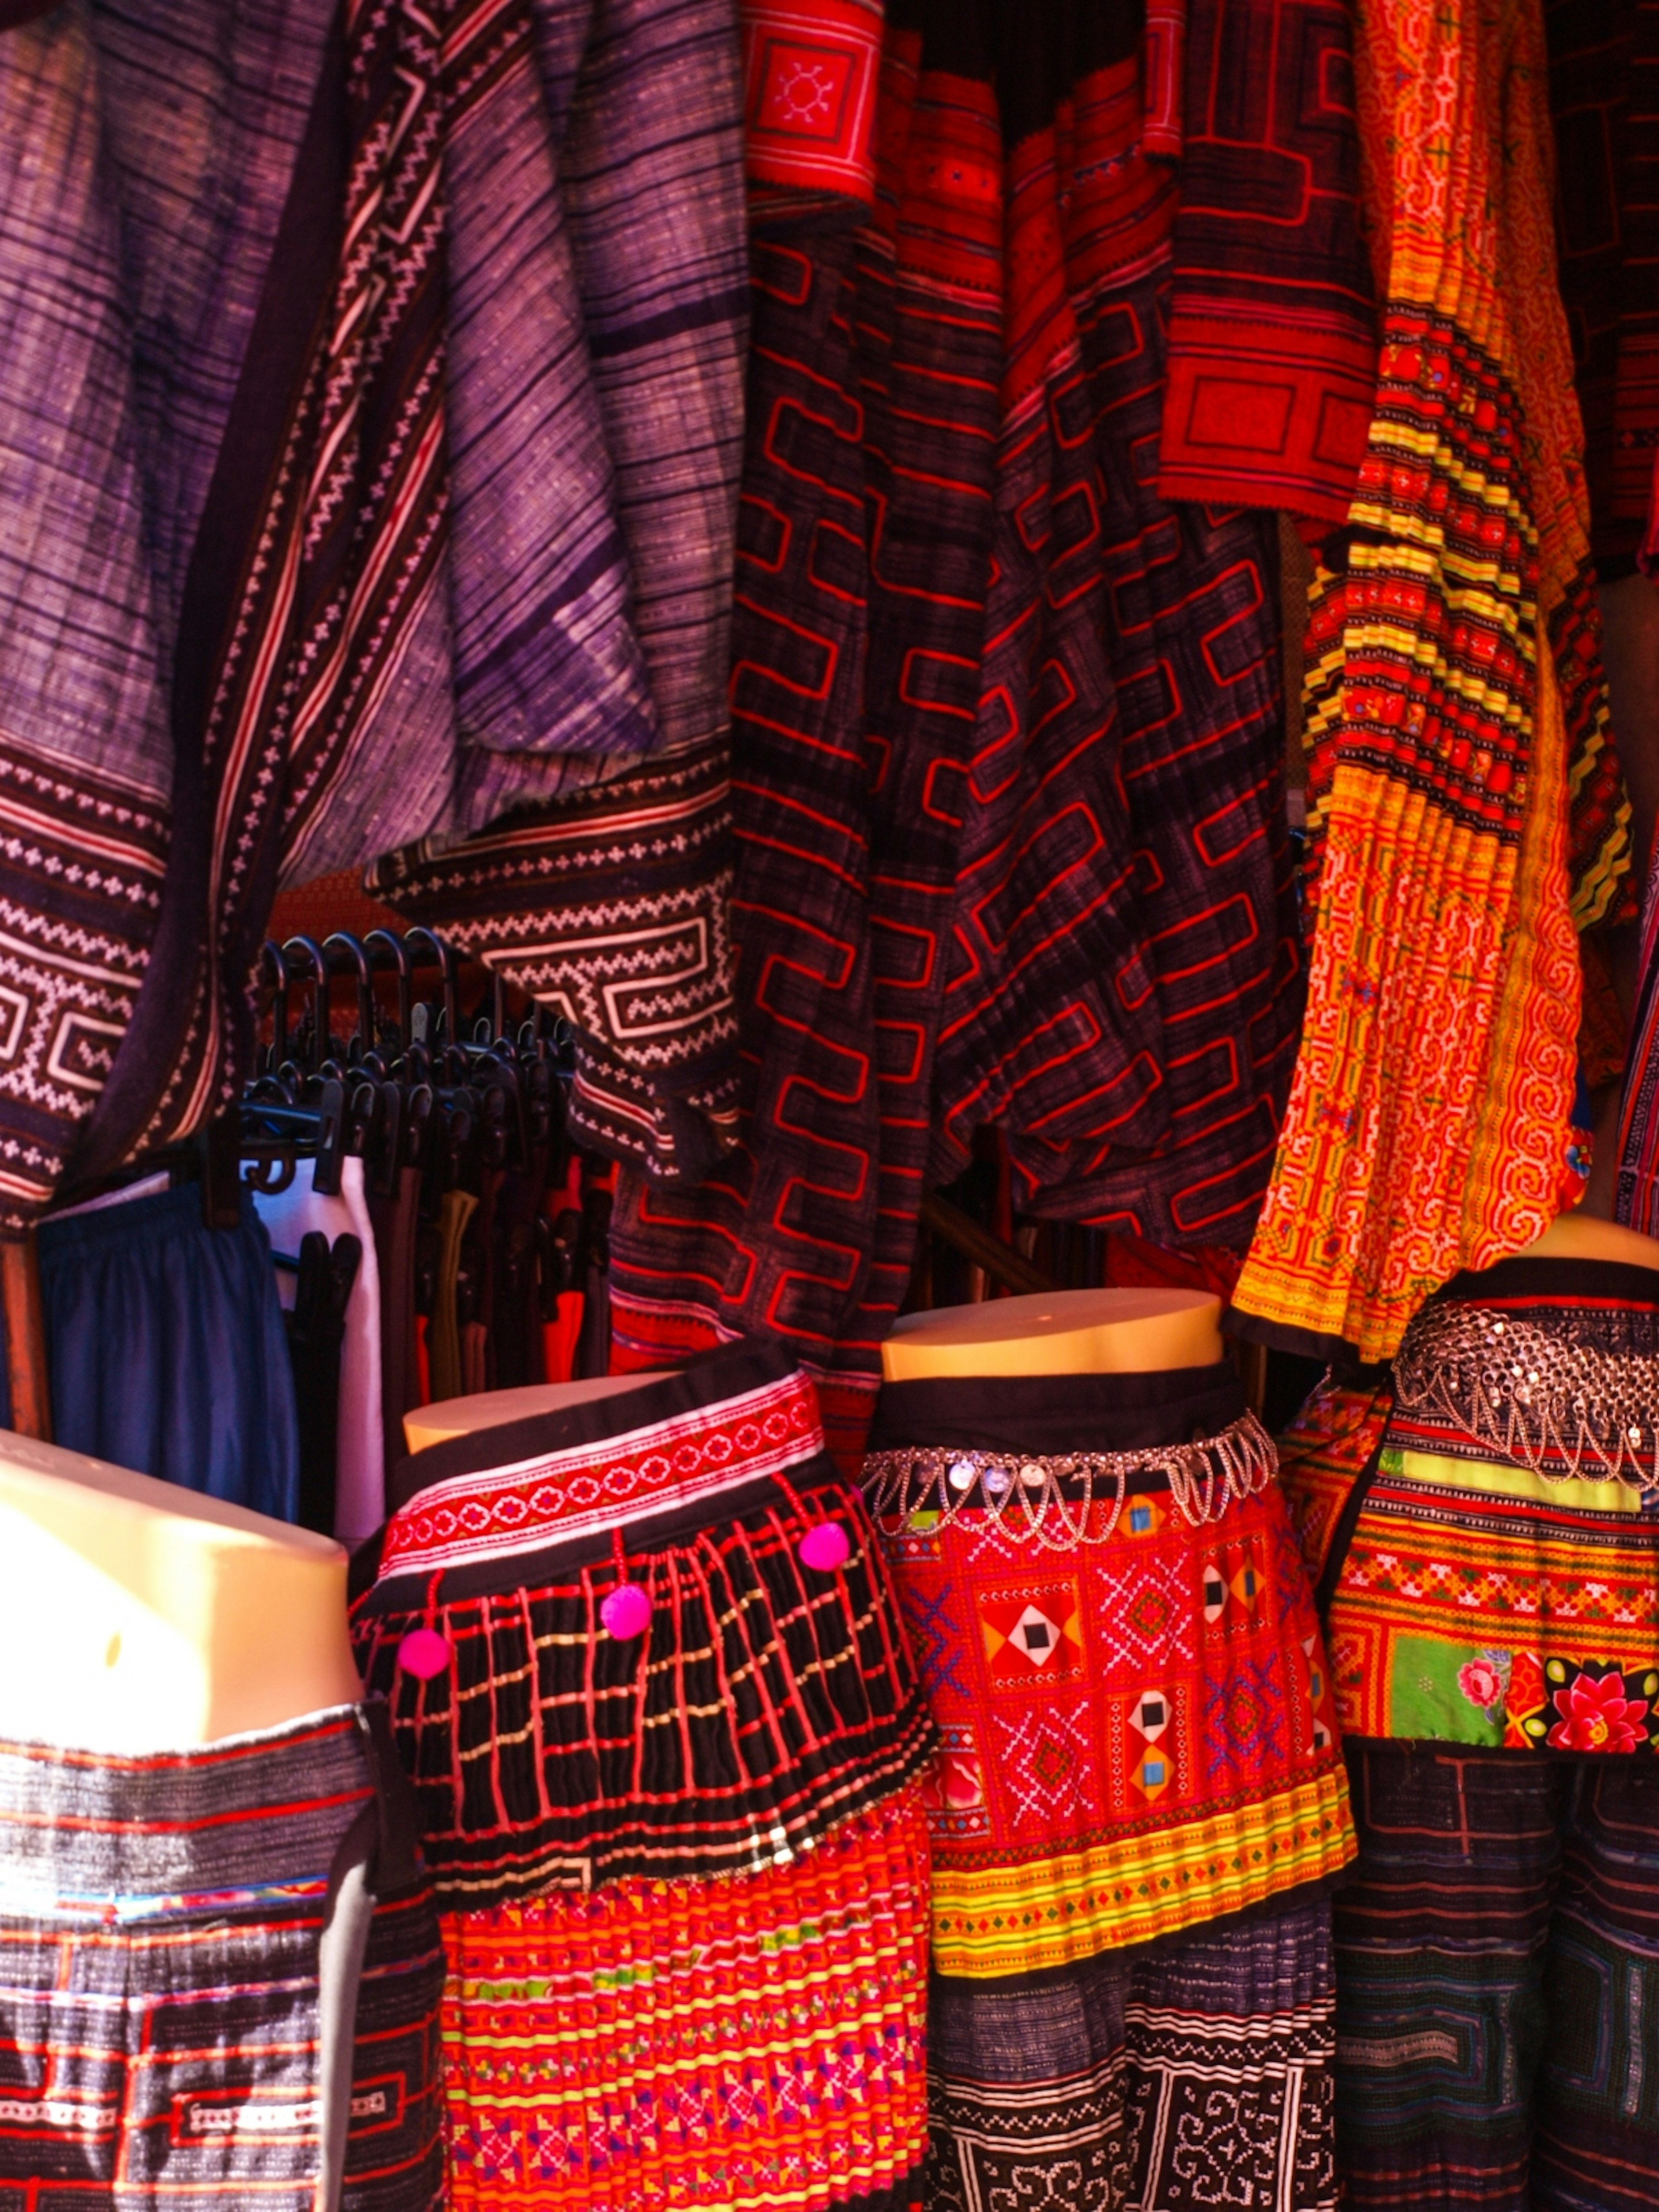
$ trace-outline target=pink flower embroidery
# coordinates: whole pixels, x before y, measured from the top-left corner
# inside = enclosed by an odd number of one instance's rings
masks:
[[[1638,1748],[1643,1740],[1637,1726],[1648,1714],[1647,1701],[1626,1698],[1623,1678],[1614,1668],[1596,1678],[1582,1672],[1569,1685],[1555,1692],[1553,1704],[1561,1718],[1548,1731],[1547,1741],[1551,1747],[1569,1751],[1630,1752]]]
[[[1457,1678],[1459,1689],[1470,1704],[1487,1713],[1496,1707],[1503,1697],[1505,1686],[1503,1675],[1491,1659],[1482,1656],[1470,1660],[1459,1669]]]

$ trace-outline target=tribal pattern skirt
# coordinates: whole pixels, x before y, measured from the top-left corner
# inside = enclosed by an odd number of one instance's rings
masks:
[[[25,1743],[0,1745],[0,2204],[8,2212],[185,2204],[305,2212],[437,2212],[442,2196],[437,2030],[443,1959],[429,1891],[419,1875],[402,1778],[370,1710],[345,1708],[181,1753],[127,1759]]]
[[[414,1463],[425,1483],[389,1522],[353,1618],[365,1678],[385,1689],[438,1890],[449,1967],[444,2004],[449,2203],[465,2212],[575,2212],[647,2203],[905,2212],[918,2198],[927,2136],[927,1829],[921,1794],[934,1738],[875,1529],[824,1454],[812,1389],[772,1348],[738,1346],[612,1397],[437,1446]]]
[[[1330,2069],[1333,1996],[1327,1887],[1355,1848],[1318,1625],[1267,1437],[1249,1417],[1232,1369],[888,1384],[879,1400],[865,1486],[895,1568],[940,1736],[929,1808],[933,1842],[932,2101],[936,2203],[977,2208],[1018,2181],[1034,2207],[1201,2204],[1220,2160],[1249,2205],[1310,2212],[1332,2202]]]

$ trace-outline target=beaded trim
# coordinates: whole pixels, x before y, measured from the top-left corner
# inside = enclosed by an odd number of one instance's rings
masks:
[[[1401,1410],[1448,1419],[1492,1453],[1549,1480],[1620,1480],[1659,1502],[1659,1357],[1651,1349],[1651,1322],[1644,1317],[1641,1342],[1617,1310],[1580,1313],[1565,1307],[1547,1328],[1484,1307],[1460,1303],[1425,1308],[1411,1323],[1394,1364],[1395,1396]]]
[[[1217,1520],[1231,1503],[1261,1491],[1278,1469],[1274,1443],[1253,1413],[1247,1413],[1218,1435],[1191,1443],[1128,1452],[1026,1455],[917,1447],[869,1453],[864,1462],[864,1483],[871,1513],[878,1523],[933,1515],[932,1528],[945,1528],[969,1510],[992,1516],[988,1530],[1055,1551],[1109,1540],[1115,1534],[1129,1476],[1165,1476],[1176,1510],[1195,1528]],[[1108,1508],[1104,1526],[1091,1530],[1095,1511]],[[1065,1487],[1082,1480],[1081,1496],[1067,1497]]]

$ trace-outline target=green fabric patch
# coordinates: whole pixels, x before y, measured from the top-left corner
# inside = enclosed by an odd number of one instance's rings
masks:
[[[1502,1745],[1504,1733],[1504,1705],[1510,1671],[1509,1654],[1449,1644],[1433,1639],[1401,1636],[1394,1641],[1389,1685],[1389,1727],[1391,1735],[1493,1747]]]

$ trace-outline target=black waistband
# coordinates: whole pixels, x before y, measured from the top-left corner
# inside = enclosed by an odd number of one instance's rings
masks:
[[[880,1394],[867,1449],[875,1451],[912,1446],[1049,1454],[1151,1449],[1214,1436],[1246,1411],[1244,1389],[1234,1369],[1225,1361],[1206,1366],[1145,1373],[1034,1376],[968,1379],[937,1377],[884,1384]]]
[[[1504,1260],[1485,1270],[1462,1270],[1436,1293],[1436,1301],[1482,1303],[1496,1300],[1566,1304],[1610,1300],[1638,1307],[1659,1307],[1659,1270],[1617,1261],[1527,1257]]]

